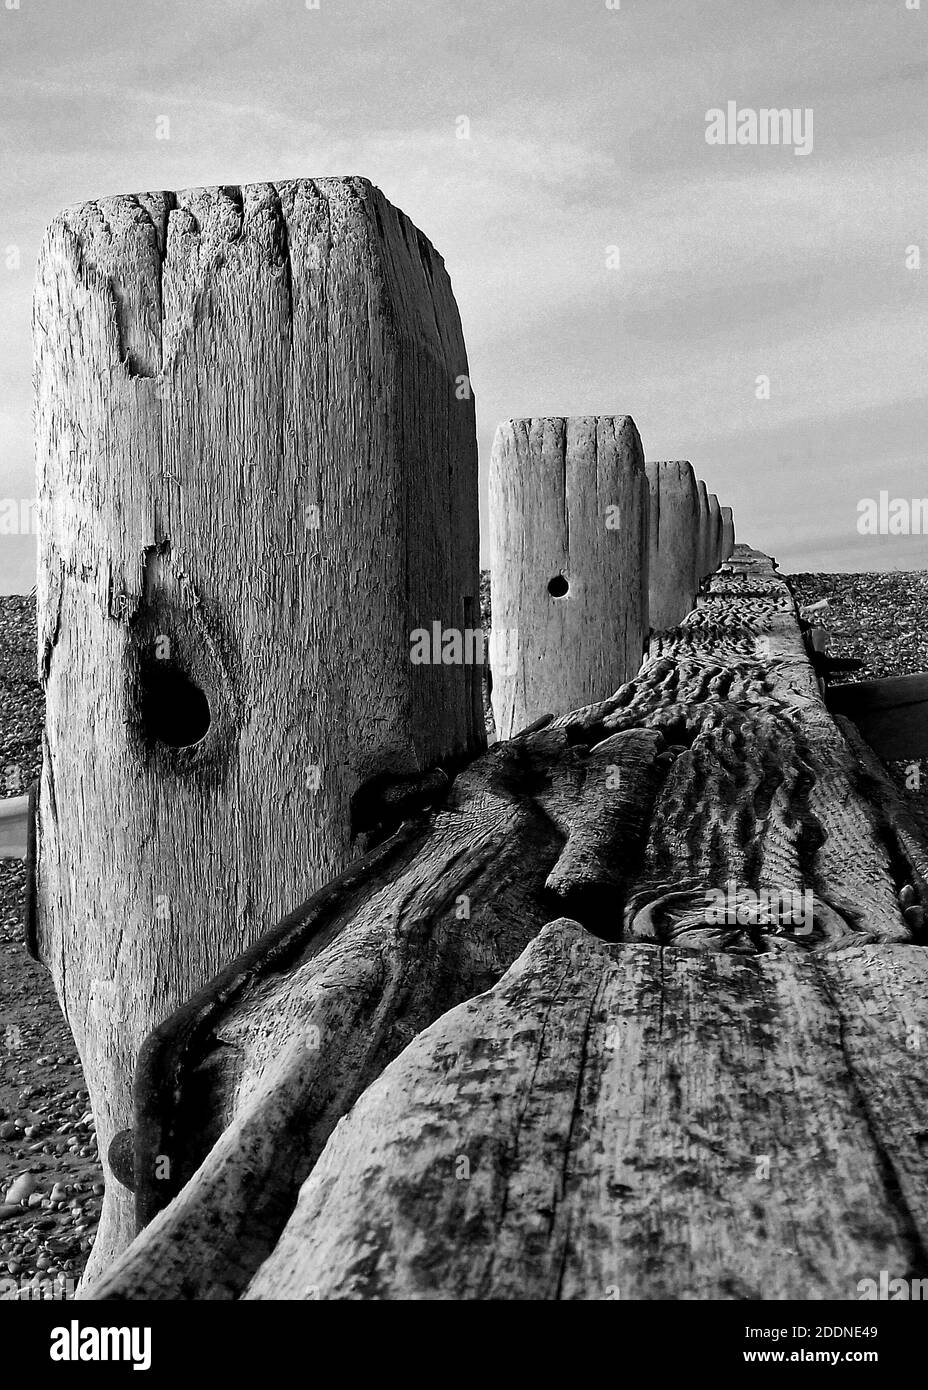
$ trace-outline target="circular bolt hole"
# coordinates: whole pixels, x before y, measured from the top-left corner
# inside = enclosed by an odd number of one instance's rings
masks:
[[[551,596],[557,598],[562,598],[567,595],[569,588],[569,584],[567,579],[563,574],[558,574],[550,579],[548,583],[548,591]]]
[[[211,721],[209,703],[203,691],[188,678],[186,674],[170,662],[153,661],[144,674],[141,711],[144,730],[149,739],[177,748],[188,747],[200,741],[208,731]]]

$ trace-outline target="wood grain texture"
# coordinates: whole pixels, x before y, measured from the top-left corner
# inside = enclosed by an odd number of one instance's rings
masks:
[[[880,955],[857,946],[826,958],[702,954],[652,946],[603,945],[574,921],[559,919],[545,926],[495,989],[455,1008],[418,1037],[370,1088],[335,1131],[277,1244],[248,1287],[245,1299],[856,1299],[860,1279],[924,1269],[928,1205],[917,1136],[899,1117],[926,1113],[928,1080],[924,1061],[905,1047],[912,1026],[928,1029],[926,953],[898,947]]]
[[[723,562],[731,556],[736,540],[732,508],[728,507],[721,507],[721,514],[722,526],[721,557]]]
[[[497,734],[507,739],[542,715],[600,700],[638,670],[646,643],[648,622],[647,490],[640,437],[629,416],[509,420],[497,430],[490,469],[491,571],[493,625],[492,698]]]
[[[35,302],[37,437],[41,523],[38,594],[40,663],[47,708],[39,834],[39,940],[81,1054],[103,1154],[113,1134],[131,1122],[131,1082],[140,1043],[154,1025],[364,848],[352,831],[351,798],[380,774],[411,775],[484,747],[478,666],[410,663],[414,629],[478,627],[476,427],[459,318],[443,263],[423,235],[364,179],[326,179],[113,198],[71,209],[51,224],[40,256]],[[111,1181],[90,1269],[101,1267],[133,1233],[131,1197]],[[190,747],[198,703],[181,679],[199,687],[208,703],[208,731]],[[168,711],[187,711],[188,727],[165,729]]]
[[[710,544],[710,559],[709,572],[714,572],[722,562],[722,527],[721,508],[716,494],[709,494],[709,522]]]
[[[649,620],[652,632],[676,626],[691,609],[699,584],[701,532],[699,502],[696,479],[690,463],[682,461],[648,462],[646,468],[649,490]]]
[[[824,707],[788,586],[765,557],[739,546],[680,627],[656,635],[639,675],[608,698],[495,747],[456,778],[443,808],[424,814],[237,964],[150,1040],[139,1076],[135,1150],[141,1200],[152,1220],[106,1276],[86,1291],[87,1298],[857,1298],[859,1279],[928,1273],[928,1190],[923,1155],[928,1109],[925,931],[928,853],[871,753],[845,738]],[[797,919],[777,920],[770,907],[799,898],[809,910]],[[156,1154],[172,1159],[172,1180],[153,1177]]]
[[[711,547],[711,518],[709,496],[706,484],[703,480],[697,478],[697,491],[699,538],[697,562],[697,585],[716,568],[712,560]]]

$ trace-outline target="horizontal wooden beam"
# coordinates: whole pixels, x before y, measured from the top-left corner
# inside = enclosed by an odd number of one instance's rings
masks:
[[[457,775],[443,803],[387,840],[239,960],[149,1037],[136,1075],[133,1178],[143,1231],[107,1272],[82,1290],[85,1299],[856,1299],[862,1279],[908,1267],[928,1242],[928,1189],[921,1136],[928,1124],[928,1084],[922,1039],[928,1031],[928,956],[922,947],[928,894],[928,852],[894,788],[851,724],[826,714],[788,584],[761,553],[739,545],[680,625],[654,635],[642,670],[614,695],[500,743]]]
[[[27,850],[29,811],[29,796],[20,796],[0,800],[0,858],[25,858]]]
[[[826,701],[830,712],[847,717],[857,726],[867,743],[883,760],[898,760],[928,755],[928,672],[912,675],[833,685],[826,690]]]

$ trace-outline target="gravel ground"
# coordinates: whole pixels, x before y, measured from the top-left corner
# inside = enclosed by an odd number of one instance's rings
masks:
[[[0,858],[0,1298],[70,1297],[84,1266],[98,1222],[103,1186],[87,1092],[71,1035],[58,1004],[48,971],[28,957],[23,944],[25,869],[21,860]],[[36,677],[34,601],[28,598],[9,597],[0,599],[0,795],[24,794],[40,768],[43,701]]]
[[[928,609],[928,575],[924,572],[896,572],[854,574],[800,573],[786,576],[801,607],[827,599],[827,606],[807,615],[809,621],[828,629],[831,634],[828,655],[861,659],[867,664],[860,671],[839,678],[846,680],[863,680],[928,671],[928,628],[925,624],[925,614]]]
[[[70,1297],[85,1263],[98,1221],[103,1187],[87,1093],[72,1040],[45,969],[29,959],[22,943],[24,869],[20,860],[0,860],[0,1298]],[[928,575],[923,573],[787,575],[801,606],[828,601],[808,617],[831,632],[829,654],[863,659],[865,667],[845,679],[863,679],[928,670],[928,639],[921,619],[928,606]],[[8,596],[0,602],[0,795],[21,795],[38,774],[41,759],[42,695],[35,677],[34,600]],[[928,825],[928,767],[921,794],[907,789],[906,795],[923,824]],[[489,623],[488,582],[484,573],[481,586],[484,625]],[[905,765],[895,764],[889,769],[905,790]]]
[[[860,671],[837,674],[835,681],[867,680],[928,671],[928,630],[923,622],[928,605],[928,573],[912,572],[836,574],[820,573],[786,574],[799,604],[804,608],[827,599],[826,606],[805,614],[808,620],[830,631],[827,655],[864,661]],[[923,833],[928,839],[928,760],[887,762],[887,767]]]
[[[44,711],[42,692],[36,677],[35,604],[32,598],[0,596],[0,795],[13,796],[24,793],[37,777],[41,762],[41,739]]]

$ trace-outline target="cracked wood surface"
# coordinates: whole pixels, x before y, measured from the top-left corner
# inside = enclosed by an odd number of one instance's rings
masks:
[[[72,209],[51,224],[40,258],[35,303],[37,446],[40,479],[39,644],[47,710],[39,823],[38,943],[80,1050],[105,1163],[112,1135],[131,1124],[131,1083],[139,1046],[152,1027],[364,849],[352,833],[351,804],[360,786],[382,774],[414,774],[485,748],[479,665],[409,662],[414,629],[478,627],[476,434],[460,320],[442,260],[422,234],[365,179],[322,179],[111,198]],[[164,672],[183,675],[206,695],[210,728],[193,746],[173,746],[148,722],[147,706],[182,708],[186,687],[163,690]],[[132,1198],[107,1169],[106,1203],[89,1269],[102,1268],[133,1232]]]
[[[494,441],[489,480],[491,577],[494,650],[491,654],[493,708],[497,735],[507,740],[545,713],[577,707],[609,694],[638,671],[648,636],[648,489],[640,436],[630,416],[510,419],[498,427]]]
[[[457,777],[443,806],[406,826],[149,1039],[137,1081],[136,1163],[143,1231],[86,1296],[111,1298],[691,1298],[855,1298],[860,1278],[925,1276],[928,1227],[924,1157],[928,1117],[924,920],[926,849],[876,760],[832,721],[809,663],[790,590],[766,558],[741,546],[708,584],[682,626],[657,635],[639,675],[610,698],[496,746]],[[772,921],[762,905],[774,897],[812,904],[800,921]],[[720,923],[716,902],[731,883],[739,910]],[[159,1158],[171,1160],[171,1178],[157,1177]]]
[[[703,563],[705,529],[709,522],[708,503],[703,485],[702,498],[691,464],[685,461],[646,462],[649,490],[649,618],[651,630],[660,631],[679,624],[690,610],[704,574]]]
[[[922,951],[852,947],[831,955],[752,957],[600,942],[574,921],[560,919],[547,925],[493,990],[454,1009],[419,1036],[367,1091],[332,1135],[274,1249],[248,1286],[245,1299],[700,1299],[857,1298],[857,1282],[886,1268],[910,1276],[923,1271],[928,1214],[921,1147],[899,1116],[926,1113],[928,1085],[924,1060],[905,1046],[911,1026],[928,1029],[928,964]]]

